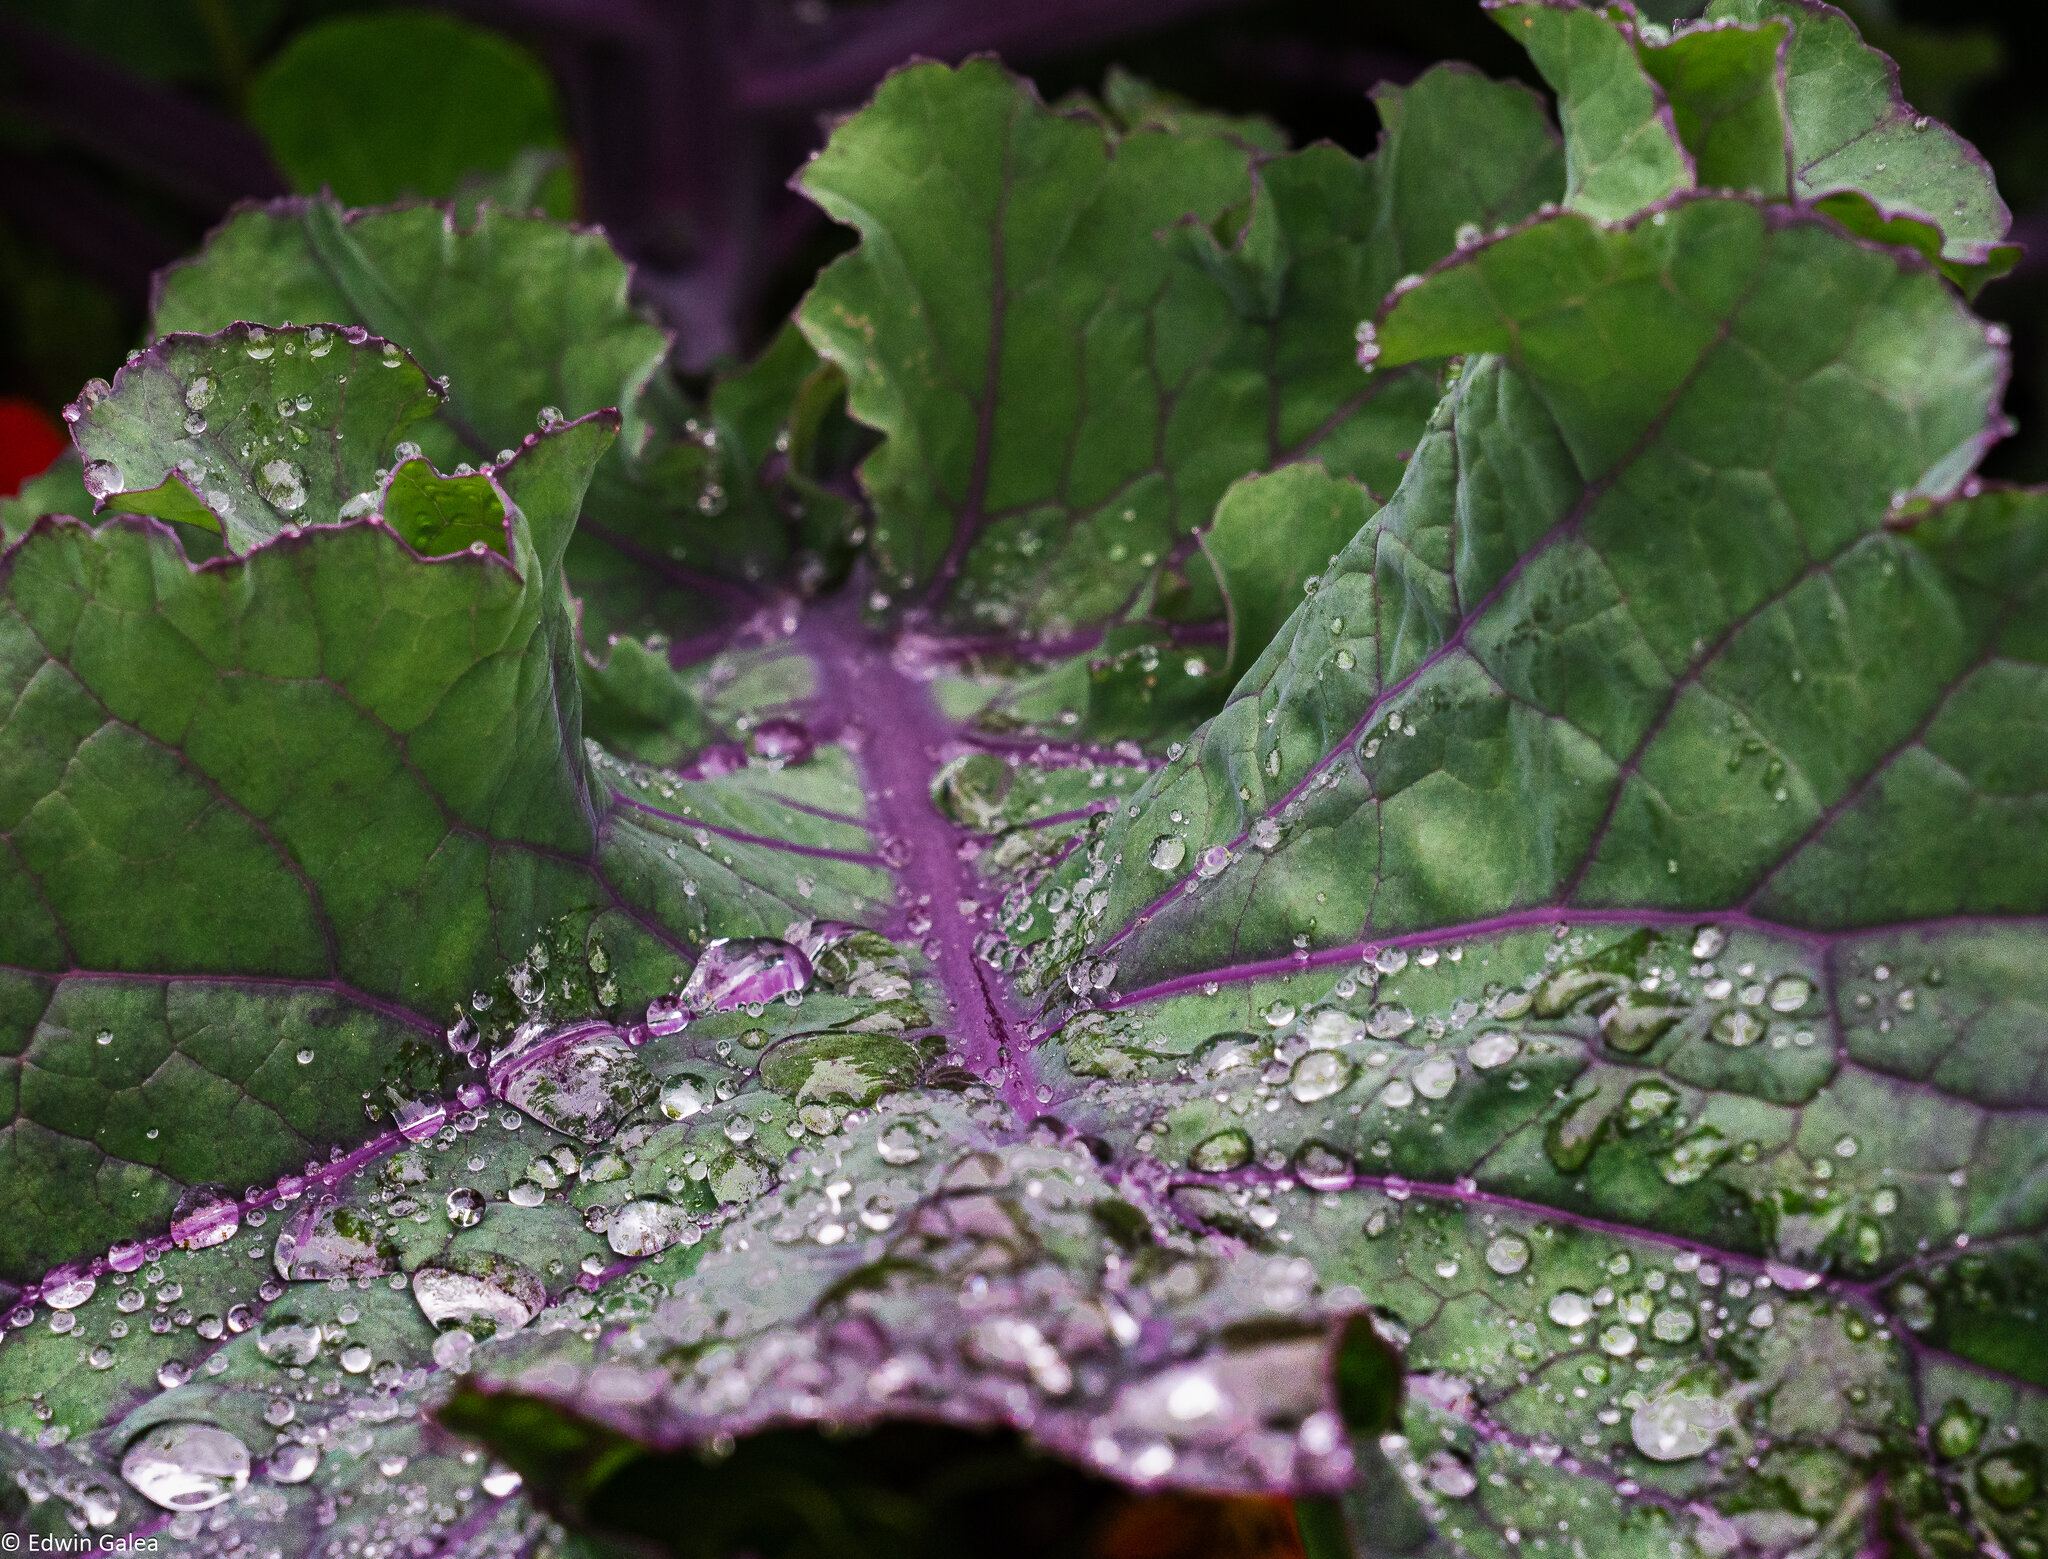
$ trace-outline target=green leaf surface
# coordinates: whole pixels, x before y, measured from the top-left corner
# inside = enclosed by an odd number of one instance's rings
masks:
[[[1664,89],[1638,56],[1634,26],[1569,0],[1522,0],[1487,6],[1494,19],[1530,52],[1533,62],[1557,94],[1559,121],[1565,136],[1567,183],[1565,204],[1601,220],[1618,220],[1696,184],[1695,168]]]
[[[1783,20],[1771,19],[1754,28],[1728,24],[1688,29],[1662,42],[1645,39],[1638,52],[1643,68],[1664,90],[1681,143],[1692,156],[1699,187],[1749,191],[1778,200],[1791,199],[1791,138],[1785,98],[1784,59],[1791,28]]]
[[[193,473],[166,355],[241,342],[167,342],[80,399],[81,442],[126,431],[155,484],[68,519],[9,511],[0,576],[0,1138],[15,1215],[0,1235],[0,1519],[38,1539],[148,1532],[193,1555],[904,1553],[999,1552],[1292,1541],[1318,1555],[1622,1559],[2023,1558],[2047,1543],[2048,859],[2048,494],[1983,484],[2007,344],[1957,294],[1991,266],[1876,189],[1785,200],[1778,48],[1834,23],[1817,9],[1663,32],[1622,11],[1521,7],[1563,97],[1575,188],[1615,207],[1559,211],[1564,156],[1531,95],[1449,68],[1385,96],[1379,153],[1279,152],[1249,126],[1123,81],[1049,111],[992,63],[908,68],[839,130],[808,176],[864,232],[789,329],[695,405],[632,353],[623,295],[556,329],[539,303],[489,343],[488,286],[561,286],[573,232],[312,205],[241,214],[168,286],[230,291],[229,249],[378,304],[430,374],[468,341],[448,408],[361,451],[347,403],[257,401],[369,479],[244,545],[210,531],[247,499]],[[531,380],[570,360],[624,412],[534,423]],[[464,442],[478,407],[514,436]]]
[[[289,528],[328,524],[363,511],[347,507],[375,487],[398,445],[438,408],[441,397],[416,362],[393,343],[353,330],[316,325],[285,329],[251,324],[214,336],[168,335],[118,372],[112,389],[91,387],[75,406],[74,436],[85,462],[81,478],[101,509],[123,510],[126,491],[137,491],[136,512],[202,526],[208,510],[231,551],[243,555]]]
[[[1230,631],[1228,671],[1240,674],[1256,661],[1294,610],[1305,590],[1313,594],[1322,568],[1334,559],[1378,507],[1358,483],[1332,477],[1316,463],[1300,463],[1268,474],[1241,479],[1224,496],[1212,525],[1201,535],[1202,549],[1214,567],[1228,604]]]
[[[925,65],[898,72],[802,173],[801,188],[864,235],[862,247],[828,268],[797,316],[815,348],[846,373],[851,414],[885,436],[861,471],[875,510],[873,549],[887,597],[898,607],[924,603],[947,627],[1056,636],[1121,612],[1240,474],[1311,455],[1372,485],[1391,486],[1431,395],[1423,375],[1359,376],[1350,334],[1396,278],[1440,258],[1463,225],[1513,221],[1556,192],[1556,143],[1526,93],[1447,68],[1381,100],[1389,128],[1381,153],[1361,163],[1327,146],[1257,162],[1237,137],[1211,127],[1114,133],[1096,117],[1050,111],[993,63],[973,62],[956,71]],[[1448,146],[1455,173],[1424,159]]]
[[[200,255],[162,273],[152,321],[157,331],[216,331],[248,318],[353,323],[398,341],[447,386],[444,410],[414,436],[439,469],[494,461],[534,432],[543,413],[574,419],[612,407],[624,417],[621,442],[599,467],[568,566],[595,643],[616,631],[697,631],[750,597],[726,581],[759,577],[786,555],[782,526],[724,524],[727,489],[693,411],[661,370],[668,336],[631,308],[626,266],[602,233],[485,206],[464,226],[440,205],[412,205],[348,212],[330,198],[314,197],[241,208],[211,235]]]
[[[248,114],[294,187],[308,195],[327,189],[349,206],[382,205],[407,196],[437,198],[453,195],[467,174],[502,172],[525,149],[559,147],[564,140],[554,86],[541,65],[512,41],[492,31],[431,11],[396,10],[377,14],[336,17],[298,32],[260,71],[250,86]]]
[[[1909,106],[1900,92],[1897,68],[1888,57],[1865,45],[1850,17],[1818,0],[1713,0],[1705,14],[1709,21],[1733,19],[1754,24],[1782,18],[1794,29],[1787,58],[1786,103],[1791,123],[1795,188],[1801,199],[1816,199],[1840,191],[1859,191],[1888,215],[1917,216],[1938,225],[1944,236],[1942,253],[1950,260],[1972,265],[1986,263],[2010,229],[2011,218],[1983,156],[1952,129]]]

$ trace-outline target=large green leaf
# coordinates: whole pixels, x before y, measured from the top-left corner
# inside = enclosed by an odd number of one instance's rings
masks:
[[[946,626],[1052,636],[1119,614],[1173,557],[1236,476],[1310,454],[1381,489],[1392,485],[1434,393],[1425,374],[1359,375],[1351,332],[1396,279],[1446,254],[1460,228],[1516,220],[1556,192],[1557,148],[1526,93],[1450,69],[1380,96],[1389,131],[1378,156],[1361,163],[1328,146],[1258,161],[1229,129],[1204,122],[1118,132],[1091,114],[1053,112],[992,62],[916,67],[895,74],[801,174],[800,188],[863,234],[862,247],[829,267],[798,314],[815,347],[846,372],[852,415],[886,435],[861,472],[876,511],[873,547],[887,601],[929,607]]]
[[[659,639],[576,644],[574,608],[660,610],[678,515],[666,507],[594,569],[573,528],[614,422],[595,415],[485,449],[436,412],[418,456],[314,395],[305,443],[369,465],[252,537],[219,537],[208,481],[152,489],[157,518],[8,518],[0,575],[0,1010],[11,1189],[0,1387],[0,1512],[37,1537],[156,1530],[202,1552],[680,1553],[957,1551],[963,1499],[1032,1552],[1081,1536],[1103,1483],[1297,1495],[1311,1553],[1812,1559],[2032,1553],[2047,1537],[2045,960],[2048,501],[1972,475],[2000,420],[2004,346],[1914,249],[1938,230],[1845,232],[1840,191],[1819,212],[1783,198],[1782,18],[1663,34],[1629,17],[1545,6],[1526,32],[1563,28],[1572,162],[1620,220],[1535,205],[1564,187],[1533,98],[1448,70],[1387,98],[1381,153],[1267,155],[1260,130],[1123,83],[1052,113],[989,64],[903,71],[812,168],[866,229],[792,332],[692,412],[660,376],[611,397],[656,430],[636,461],[691,460],[726,527],[798,549],[774,605],[715,641],[679,606]],[[160,345],[79,408],[84,440],[121,435],[154,477],[187,458],[177,353],[226,353],[235,336]],[[831,475],[863,447],[838,406],[880,431],[868,471],[884,568],[918,574],[911,621],[875,634],[874,573],[831,602],[865,520]],[[1114,559],[1072,474],[1149,470],[1158,555]],[[988,465],[1051,538],[1027,568],[960,495],[986,407]],[[1181,402],[1096,397],[1129,332],[1184,350]],[[1633,126],[1665,124],[1674,182],[1626,181]],[[487,276],[488,221],[420,274]],[[454,399],[513,410],[524,388],[449,370]],[[1017,1499],[1016,1469],[1049,1449],[1083,1468]],[[1255,430],[1323,405],[1320,443]],[[1230,458],[1224,389],[1261,411]],[[442,313],[406,304],[432,373]],[[586,727],[578,671],[606,702]]]
[[[668,337],[629,305],[627,268],[602,233],[485,206],[464,226],[442,206],[418,204],[350,212],[326,197],[245,206],[213,233],[198,258],[173,267],[159,278],[153,322],[157,332],[214,332],[247,318],[358,325],[402,344],[448,392],[443,412],[414,436],[440,467],[486,462],[519,445],[544,416],[574,418],[616,407],[625,419],[619,447],[600,464],[570,562],[572,584],[585,603],[588,639],[600,644],[611,631],[698,631],[747,594],[726,580],[758,577],[784,557],[782,527],[724,523],[727,487],[704,430],[661,371]]]
[[[1868,197],[1886,216],[1918,216],[1938,225],[1943,235],[1942,255],[1956,263],[2009,265],[2017,255],[1999,255],[2012,221],[1983,156],[1948,126],[1914,110],[1900,93],[1897,68],[1889,58],[1865,45],[1851,19],[1820,0],[1713,0],[1706,12],[1707,20],[1786,21],[1792,25],[1785,92],[1792,135],[1795,189],[1803,199],[1816,199],[1844,190]]]
[[[2009,1475],[1989,1439],[1925,1466],[1914,1437],[1985,1413],[2026,1435],[2048,1382],[2017,1337],[2038,1329],[2044,1224],[2036,989],[2048,876],[2005,843],[2039,829],[2048,649],[2033,626],[2048,588],[2048,513],[2032,495],[1953,499],[1996,422],[2004,356],[1929,268],[1749,201],[1691,197],[1617,228],[1565,214],[1478,247],[1390,305],[1379,338],[1389,360],[1472,352],[1399,489],[1345,549],[1214,722],[1052,872],[1026,861],[1003,918],[1059,1031],[1039,1056],[1081,1128],[1181,1167],[1192,1211],[1253,1241],[1275,1236],[1372,1297],[1409,1353],[1409,1484],[1456,1547],[1489,1554],[1560,1518],[1602,1555],[1795,1539],[1852,1553],[1865,1528],[1830,1525],[1847,1508],[1936,1546],[1948,1531],[2011,1535],[2033,1520],[1972,1492]],[[1772,1445],[1758,1478],[1715,1448]],[[2005,1054],[1993,1081],[1959,1056]],[[1645,1498],[1610,1508],[1616,1482]]]
[[[299,32],[260,72],[250,87],[249,114],[294,188],[309,195],[328,190],[349,206],[379,205],[406,197],[453,197],[467,176],[501,174],[526,149],[559,148],[564,140],[553,83],[536,60],[503,36],[432,11],[401,11],[338,17]],[[554,215],[574,215],[573,185],[565,178],[549,203]]]

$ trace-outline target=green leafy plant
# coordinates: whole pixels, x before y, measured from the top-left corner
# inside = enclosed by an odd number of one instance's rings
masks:
[[[1718,0],[1697,24],[1537,0],[1495,6],[1557,101],[1447,65],[1379,98],[1386,134],[1368,159],[1181,105],[1129,77],[1053,106],[991,61],[905,67],[838,128],[797,185],[859,232],[761,359],[692,394],[601,236],[493,207],[350,210],[321,195],[240,211],[158,289],[156,342],[70,410],[79,459],[0,512],[0,951],[15,1216],[0,1227],[7,1520],[42,1535],[155,1531],[195,1552],[778,1553],[1136,1552],[1130,1522],[1185,1520],[1186,1552],[1637,1557],[2039,1555],[2048,1415],[2048,981],[2048,500],[1972,474],[2002,423],[2006,344],[1967,304],[2016,254],[1982,161],[1910,106],[1841,13],[1807,0]],[[1278,1540],[1268,1506],[1172,1506],[1171,1492],[1297,1502]]]

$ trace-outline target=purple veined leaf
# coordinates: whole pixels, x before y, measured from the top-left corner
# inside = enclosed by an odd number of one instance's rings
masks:
[[[1602,1555],[2023,1551],[2040,1516],[2041,1094],[2041,612],[2048,547],[2040,494],[1983,489],[1971,471],[1997,427],[2004,347],[1920,260],[1755,193],[1670,197],[1612,225],[1572,212],[1441,236],[1440,262],[1335,339],[1347,363],[1442,393],[1379,501],[1307,466],[1252,477],[1212,534],[1224,633],[1172,647],[1226,658],[1236,688],[1213,721],[1145,739],[1059,719],[1020,731],[976,716],[1044,696],[1016,629],[1058,592],[1027,571],[989,585],[1018,612],[965,659],[953,634],[876,632],[862,595],[772,605],[707,655],[649,654],[647,700],[734,739],[709,753],[645,715],[674,763],[586,741],[564,556],[611,419],[554,420],[482,475],[399,459],[374,505],[193,567],[179,540],[204,483],[159,519],[39,521],[1,559],[4,1017],[20,1040],[11,1151],[53,1188],[9,1229],[0,1382],[8,1519],[38,1532],[118,1530],[309,1552],[377,1543],[408,1521],[445,1553],[542,1552],[550,1467],[520,1455],[516,1420],[648,1447],[719,1447],[746,1433],[922,1420],[1011,1433],[1130,1487],[1332,1496],[1337,1542],[1505,1558],[1543,1540]],[[1280,249],[1253,196],[1242,218],[1164,240],[1241,320],[1268,318]],[[1434,134],[1419,87],[1393,104],[1382,194],[1397,206]],[[759,435],[772,382],[817,385],[789,345],[727,402]],[[1673,124],[1697,161],[1719,120],[1672,55]],[[513,1466],[433,1426],[444,1409]]]

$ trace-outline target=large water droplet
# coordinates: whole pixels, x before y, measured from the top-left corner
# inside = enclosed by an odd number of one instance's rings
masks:
[[[1202,1173],[1225,1173],[1239,1168],[1250,1161],[1254,1150],[1251,1139],[1243,1129],[1227,1128],[1210,1136],[1194,1148],[1189,1159],[1190,1168]]]
[[[1787,974],[1774,981],[1769,990],[1768,1003],[1773,1011],[1783,1014],[1795,1013],[1804,1006],[1812,993],[1812,984],[1802,976]]]
[[[1287,1087],[1293,1098],[1304,1104],[1319,1101],[1339,1092],[1350,1083],[1354,1070],[1350,1062],[1339,1052],[1328,1050],[1313,1050],[1296,1061]]]
[[[1714,1040],[1733,1048],[1746,1048],[1759,1040],[1764,1034],[1764,1024],[1753,1012],[1740,1008],[1731,1008],[1719,1014],[1713,1021],[1710,1031]]]
[[[2039,1454],[2031,1445],[1993,1453],[1978,1463],[1976,1470],[1976,1485],[1990,1503],[2001,1510],[2012,1511],[2020,1509],[2034,1498],[2040,1483]]]
[[[1433,1452],[1424,1466],[1424,1475],[1431,1489],[1443,1497],[1462,1499],[1474,1492],[1478,1485],[1478,1479],[1472,1468],[1455,1453],[1447,1450]]]
[[[1424,1059],[1412,1072],[1412,1083],[1417,1093],[1432,1100],[1447,1097],[1455,1087],[1458,1075],[1456,1064],[1449,1056],[1433,1055]]]
[[[802,991],[811,983],[811,964],[800,949],[776,938],[718,938],[707,945],[678,999],[691,1013],[720,1012],[767,1001],[794,991]]]
[[[644,1257],[658,1254],[683,1238],[685,1231],[696,1228],[695,1220],[681,1208],[662,1200],[649,1198],[629,1201],[614,1211],[606,1230],[606,1238],[612,1250],[624,1257]]]
[[[300,1442],[285,1442],[274,1451],[265,1465],[266,1475],[272,1482],[285,1485],[295,1485],[308,1481],[317,1469],[320,1459],[318,1447]]]
[[[169,1232],[174,1243],[185,1250],[203,1249],[232,1240],[240,1227],[240,1210],[234,1199],[220,1185],[198,1185],[187,1189],[179,1198],[174,1210]]]
[[[462,1228],[473,1227],[481,1220],[485,1207],[485,1199],[481,1192],[471,1187],[459,1186],[448,1191],[445,1201],[447,1215],[451,1223]]]
[[[903,1166],[916,1162],[921,1156],[921,1147],[917,1132],[907,1123],[899,1121],[888,1126],[877,1138],[877,1152],[884,1162],[893,1166]]]
[[[124,1479],[153,1504],[174,1511],[200,1511],[222,1504],[247,1485],[251,1462],[245,1445],[231,1433],[210,1424],[180,1421],[160,1424],[147,1431],[128,1448],[120,1468]]]
[[[288,1281],[325,1281],[335,1278],[358,1279],[384,1275],[396,1269],[398,1252],[390,1240],[358,1210],[338,1204],[333,1197],[322,1197],[297,1210],[278,1235],[272,1254],[278,1275]]]
[[[216,381],[208,374],[203,372],[194,376],[185,386],[183,398],[188,410],[201,413],[211,403],[216,387]]]
[[[1167,872],[1178,870],[1184,861],[1186,853],[1185,840],[1173,835],[1161,835],[1153,841],[1148,857],[1151,865],[1156,869]]]
[[[257,1329],[255,1340],[259,1354],[265,1359],[282,1366],[299,1367],[310,1365],[318,1355],[323,1340],[320,1326],[291,1315],[268,1317]]]
[[[97,500],[121,493],[125,490],[124,477],[118,465],[110,460],[99,459],[85,462],[81,472],[81,479],[87,493]]]
[[[1496,1234],[1489,1242],[1484,1254],[1487,1267],[1498,1275],[1511,1276],[1521,1272],[1528,1264],[1531,1252],[1527,1240],[1514,1233]]]
[[[263,498],[281,512],[291,514],[302,508],[307,501],[308,493],[303,472],[290,460],[278,458],[264,463],[256,473],[255,486]]]
[[[1392,1039],[1403,1035],[1415,1026],[1416,1019],[1407,1008],[1399,1005],[1382,1004],[1374,1007],[1367,1018],[1367,1030],[1376,1039]]]
[[[1312,1139],[1298,1149],[1292,1162],[1295,1177],[1311,1189],[1325,1192],[1346,1190],[1355,1182],[1355,1170],[1351,1159],[1342,1150]]]
[[[1736,1420],[1732,1406],[1696,1382],[1677,1381],[1636,1408],[1631,1421],[1631,1436],[1639,1452],[1655,1461],[1675,1461],[1703,1455]]]
[[[1490,1070],[1510,1062],[1519,1051],[1519,1041],[1516,1036],[1502,1030],[1493,1030],[1478,1035],[1468,1047],[1467,1058],[1476,1069]]]
[[[1594,1314],[1592,1302],[1586,1295],[1575,1290],[1563,1289],[1554,1295],[1549,1302],[1546,1311],[1548,1318],[1557,1325],[1569,1328],[1581,1327],[1591,1320]]]
[[[590,1144],[609,1140],[627,1118],[650,1102],[657,1094],[656,1080],[613,1028],[602,1024],[583,1024],[569,1030],[538,1034],[494,1068],[493,1083],[499,1097],[544,1124]]]
[[[51,1270],[43,1279],[40,1288],[42,1301],[57,1312],[73,1310],[87,1302],[94,1294],[97,1284],[90,1272],[73,1266],[61,1266]]]
[[[1676,1344],[1685,1342],[1693,1335],[1697,1324],[1693,1315],[1684,1309],[1668,1308],[1656,1312],[1650,1323],[1653,1336],[1659,1341]]]
[[[658,1101],[661,1112],[667,1119],[678,1121],[689,1119],[701,1112],[710,1101],[705,1091],[696,1079],[686,1076],[670,1079],[662,1086]]]
[[[1704,925],[1697,929],[1690,950],[1692,957],[1699,960],[1711,959],[1717,956],[1726,944],[1726,935],[1718,926]]]
[[[522,1328],[546,1305],[546,1289],[537,1275],[510,1259],[493,1254],[457,1252],[436,1265],[420,1267],[413,1275],[412,1292],[424,1316],[440,1331],[457,1325],[481,1339]]]
[[[975,753],[956,757],[942,767],[932,781],[931,794],[935,806],[952,821],[978,832],[993,831],[1003,820],[1006,799],[1013,780],[1011,769],[1002,759],[987,753]]]

